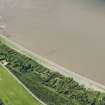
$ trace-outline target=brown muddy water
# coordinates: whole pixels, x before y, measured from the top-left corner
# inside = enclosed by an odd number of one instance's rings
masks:
[[[4,35],[28,49],[44,57],[73,71],[91,79],[96,81],[105,85],[105,5],[104,0],[0,0],[0,33],[4,34]]]

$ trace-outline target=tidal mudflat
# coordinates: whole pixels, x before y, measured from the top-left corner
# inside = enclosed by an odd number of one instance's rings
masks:
[[[1,19],[0,24],[2,25],[1,29],[1,33],[2,33],[11,39],[34,52],[71,70],[89,78],[105,85],[105,31],[105,22],[104,1],[100,4],[99,0],[84,2],[82,1],[84,0],[74,0],[76,1],[68,0],[33,0],[1,0],[0,3],[0,14],[2,18]]]

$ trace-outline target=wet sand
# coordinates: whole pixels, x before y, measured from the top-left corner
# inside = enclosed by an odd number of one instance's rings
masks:
[[[1,15],[0,22],[0,32],[7,36],[9,38],[20,44],[26,48],[44,57],[73,71],[89,78],[105,85],[105,31],[105,11],[104,13],[105,8],[104,1],[102,4],[97,0],[93,1],[83,2],[83,0],[29,0],[0,0],[0,17]]]

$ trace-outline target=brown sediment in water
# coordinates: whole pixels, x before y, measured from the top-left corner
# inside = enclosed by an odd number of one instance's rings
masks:
[[[60,0],[48,0],[44,1],[38,0],[8,0],[10,1],[2,0],[4,1],[0,1],[1,8],[0,9],[0,13],[7,28],[6,31],[5,35],[9,35],[8,37],[34,52],[51,60],[71,70],[89,78],[98,82],[105,84],[105,75],[104,77],[105,71],[105,19],[104,9],[101,8],[103,7],[92,6],[88,4],[79,3],[67,0],[66,1]]]

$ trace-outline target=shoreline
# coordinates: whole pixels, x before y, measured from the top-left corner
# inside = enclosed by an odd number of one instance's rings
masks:
[[[35,60],[39,63],[48,68],[51,68],[49,69],[56,71],[54,72],[59,72],[61,74],[69,77],[73,77],[74,80],[78,82],[80,83],[78,84],[82,84],[87,88],[88,88],[101,91],[101,92],[105,92],[105,86],[100,84],[101,83],[98,83],[87,78],[71,71],[65,68],[60,66],[57,64],[52,62],[47,59],[40,56],[36,54],[31,52],[23,47],[7,38],[2,35],[0,35],[0,39],[8,46],[11,48],[12,48],[21,53],[26,55],[26,56],[30,57]]]

